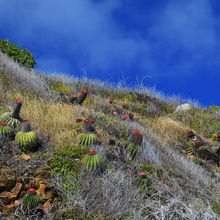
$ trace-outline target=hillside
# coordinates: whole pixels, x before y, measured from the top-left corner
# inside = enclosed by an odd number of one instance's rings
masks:
[[[48,75],[23,68],[0,52],[0,116],[5,112],[12,112],[15,106],[21,106],[20,115],[22,119],[11,131],[10,135],[5,136],[0,132],[0,219],[95,219],[99,220],[110,219],[126,220],[139,219],[220,219],[220,139],[218,135],[220,131],[220,107],[216,106],[205,108],[194,105],[191,110],[175,112],[180,102],[151,93],[148,89],[141,88],[134,90],[128,88],[118,87],[84,79],[76,79],[61,75]],[[39,205],[28,212],[21,204],[26,192],[32,187],[40,197]],[[28,144],[23,146],[21,141],[33,143],[34,138],[20,140],[18,145],[18,133],[26,132],[28,122],[38,138],[37,148],[31,151],[27,149]],[[7,125],[1,124],[0,128]]]

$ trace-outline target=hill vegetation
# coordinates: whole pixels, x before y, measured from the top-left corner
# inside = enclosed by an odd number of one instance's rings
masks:
[[[22,103],[19,116],[23,121],[11,129],[10,135],[6,136],[0,132],[0,219],[110,219],[165,219],[220,219],[220,134],[220,107],[214,106],[203,108],[195,104],[191,110],[176,112],[176,107],[181,103],[176,99],[165,98],[145,88],[130,89],[125,87],[106,84],[100,82],[74,78],[62,75],[48,75],[23,67],[9,58],[4,54],[0,52],[0,115],[6,112],[13,112],[19,104],[15,103]],[[29,140],[23,137],[18,145],[15,135],[30,132],[29,125],[36,134],[39,142],[37,149],[33,150],[24,150],[22,143],[31,143],[34,139],[29,136]],[[0,127],[10,126],[1,122]],[[12,114],[5,114],[13,120]]]

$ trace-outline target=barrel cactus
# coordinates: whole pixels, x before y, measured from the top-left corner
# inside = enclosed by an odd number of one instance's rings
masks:
[[[36,134],[36,132],[32,131],[30,127],[30,123],[26,120],[23,120],[21,124],[21,131],[18,132],[15,138],[16,141],[20,148],[25,152],[30,151],[34,151],[36,148],[38,144],[38,138]]]
[[[145,190],[148,186],[149,188],[151,184],[151,180],[147,177],[147,172],[143,171],[141,172],[140,173],[138,179],[137,177],[137,182],[139,186],[140,186],[142,190]]]
[[[87,146],[92,145],[97,143],[97,135],[93,133],[95,130],[95,122],[90,120],[89,118],[88,118],[84,120],[84,124],[83,125],[84,129],[84,133],[79,134],[78,139],[79,144],[81,144],[85,146]]]
[[[109,140],[108,144],[111,145],[116,145],[116,141],[114,137],[111,137]]]
[[[77,103],[80,105],[82,105],[87,96],[88,92],[88,90],[84,89],[81,91],[81,93],[77,99]]]
[[[73,94],[69,101],[74,104],[77,100],[77,95],[75,94]]]
[[[40,200],[40,196],[37,193],[35,189],[31,188],[29,189],[28,189],[26,194],[24,196],[22,202],[22,210],[27,214],[31,214],[31,212],[33,212],[37,207]]]
[[[96,170],[101,168],[101,162],[102,164],[101,157],[101,156],[97,154],[96,155],[96,150],[92,149],[93,150],[89,150],[89,151],[85,157],[84,157],[82,161],[83,163],[84,168],[87,170]]]
[[[22,120],[22,119],[19,114],[21,109],[22,104],[22,100],[21,99],[17,99],[16,102],[16,104],[14,108],[10,114],[10,112],[6,112],[1,115],[0,117],[0,121],[6,122],[9,127],[15,128],[19,125]]]
[[[130,143],[131,142],[126,148],[130,158],[133,159],[137,156],[137,155],[142,149],[142,148],[143,134],[141,134],[136,128],[131,134],[129,138]]]
[[[1,122],[0,125],[0,139],[7,138],[11,136],[12,134],[12,130],[9,126],[8,127],[6,122],[5,122]]]

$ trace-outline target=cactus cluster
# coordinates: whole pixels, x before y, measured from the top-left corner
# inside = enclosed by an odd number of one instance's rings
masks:
[[[73,94],[71,98],[70,97],[70,101],[73,105],[75,103],[81,105],[82,105],[86,98],[88,93],[88,90],[84,89],[83,89],[78,97],[76,94]]]
[[[14,128],[18,127],[20,123],[22,120],[22,119],[19,114],[21,109],[22,104],[22,100],[21,99],[17,99],[16,102],[16,104],[11,113],[9,112],[7,112],[3,113],[0,117],[0,121],[5,122],[6,122],[8,126]]]
[[[84,133],[79,134],[78,139],[79,144],[86,146],[93,145],[97,143],[97,135],[94,133],[92,132],[95,132],[95,121],[92,121],[88,118],[84,120],[84,124],[83,125],[84,129]]]
[[[35,151],[36,148],[38,144],[38,138],[36,132],[32,131],[30,127],[30,123],[26,120],[25,120],[21,122],[21,131],[18,132],[15,138],[15,139],[17,143],[21,149],[22,151],[26,152],[31,151]]]
[[[34,209],[36,209],[38,205],[40,200],[40,196],[37,193],[35,189],[31,188],[30,188],[24,196],[22,202],[22,209],[26,214],[30,214],[32,213]]]
[[[96,155],[96,150],[92,149],[93,150],[89,150],[89,151],[85,157],[84,157],[82,161],[83,163],[84,168],[87,170],[96,170],[101,168],[101,162],[102,164],[101,157],[101,156],[97,154]]]

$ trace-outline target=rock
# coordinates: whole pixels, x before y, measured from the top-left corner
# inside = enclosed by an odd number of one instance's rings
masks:
[[[192,106],[190,104],[186,103],[181,105],[180,105],[177,107],[175,112],[179,112],[186,111],[192,109]]]
[[[22,184],[21,183],[17,183],[14,188],[10,191],[5,191],[1,193],[0,194],[0,199],[7,202],[15,201],[17,199],[22,187]]]

